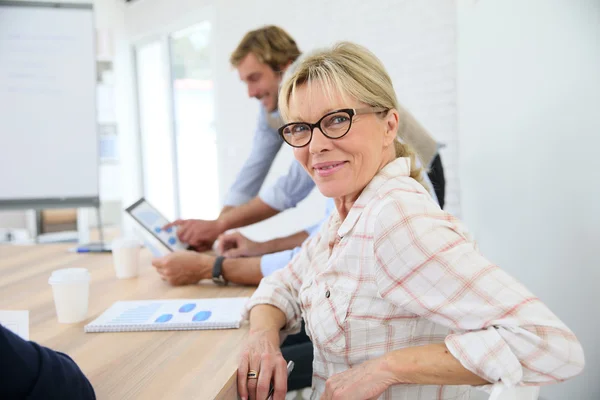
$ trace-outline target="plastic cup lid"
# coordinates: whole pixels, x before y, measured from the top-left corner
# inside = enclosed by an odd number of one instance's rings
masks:
[[[49,284],[71,283],[74,282],[90,282],[90,276],[89,271],[85,268],[66,268],[53,271],[49,279]]]

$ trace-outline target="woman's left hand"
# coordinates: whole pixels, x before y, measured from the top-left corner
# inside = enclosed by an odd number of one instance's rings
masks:
[[[333,376],[328,379],[325,386],[325,391],[320,400],[335,400],[342,399],[355,400],[376,399],[391,385],[399,383],[397,379],[388,368],[385,367],[386,361],[380,358],[371,360],[365,362]]]

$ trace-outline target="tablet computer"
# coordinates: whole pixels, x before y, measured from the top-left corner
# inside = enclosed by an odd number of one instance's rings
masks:
[[[165,229],[162,228],[170,222],[154,207],[143,197],[124,210],[147,231],[161,243],[171,251],[181,250],[185,250],[189,248],[187,244],[180,241],[177,235],[177,227],[173,227]]]

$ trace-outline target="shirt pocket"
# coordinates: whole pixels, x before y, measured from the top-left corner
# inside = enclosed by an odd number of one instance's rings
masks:
[[[306,316],[307,330],[309,330],[312,341],[318,347],[320,351],[334,355],[342,355],[346,347],[344,326],[348,311],[351,294],[345,291],[323,285],[313,285],[310,291],[310,308],[306,310]]]
[[[347,360],[352,366],[363,362],[383,355],[392,350],[411,346],[419,316],[409,313],[403,313],[385,300],[376,296],[363,295],[355,298],[348,310],[344,324],[345,338],[345,344],[348,349]]]

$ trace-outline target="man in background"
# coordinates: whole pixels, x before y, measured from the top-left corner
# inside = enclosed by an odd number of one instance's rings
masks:
[[[266,26],[247,33],[230,57],[231,65],[236,69],[241,80],[246,84],[249,97],[259,99],[261,106],[251,152],[238,174],[226,197],[219,219],[213,221],[193,220],[178,220],[167,226],[177,225],[180,239],[200,251],[210,249],[218,235],[226,231],[231,224],[225,223],[223,218],[233,210],[234,225],[245,226],[270,217],[288,208],[293,207],[310,193],[314,184],[302,185],[295,187],[286,184],[287,179],[282,179],[274,186],[259,193],[271,166],[283,142],[276,130],[283,124],[277,109],[279,85],[285,72],[301,53],[294,39],[282,29],[276,26]],[[307,230],[300,232],[278,240],[271,252],[275,252],[293,248],[301,244],[308,236]],[[291,182],[305,176],[310,180],[298,163],[294,161],[287,176]]]

